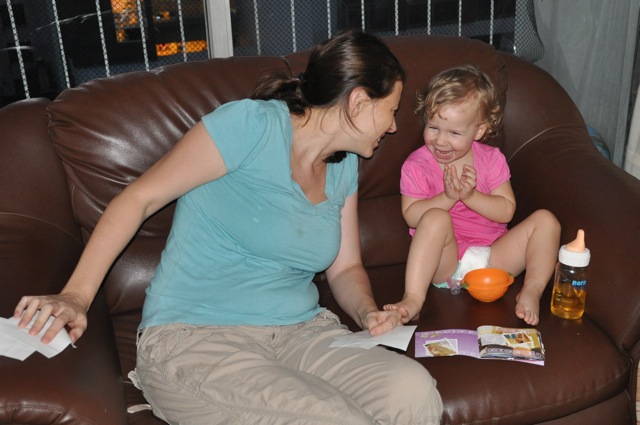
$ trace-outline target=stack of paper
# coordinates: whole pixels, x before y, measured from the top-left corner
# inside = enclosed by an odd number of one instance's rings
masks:
[[[358,347],[368,349],[378,345],[383,345],[405,351],[417,326],[397,326],[390,331],[378,336],[371,336],[368,330],[366,330],[355,333],[343,335],[335,338],[334,342],[329,346],[334,347]]]
[[[0,355],[9,357],[23,361],[35,351],[39,352],[48,358],[50,358],[58,354],[71,344],[71,340],[66,330],[61,330],[53,340],[48,344],[42,344],[41,338],[55,318],[51,316],[38,335],[29,335],[28,332],[38,315],[37,313],[26,328],[18,328],[19,319],[11,318],[0,318]]]

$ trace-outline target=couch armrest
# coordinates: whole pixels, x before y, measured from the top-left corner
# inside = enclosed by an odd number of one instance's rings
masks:
[[[0,218],[0,316],[10,317],[21,295],[58,293],[74,268],[84,244],[77,224],[74,219],[62,164],[48,138],[46,108],[48,101],[44,99],[33,99],[12,104],[0,110]],[[127,423],[122,380],[110,317],[101,293],[92,306],[89,315],[90,327],[78,343],[78,349],[69,348],[50,360],[36,352],[23,362],[0,356],[0,423],[59,424],[112,424]]]
[[[68,348],[50,360],[38,353],[34,353],[23,362],[5,357],[0,357],[0,423],[57,424],[126,424],[126,409],[123,384],[110,316],[101,292],[92,305],[88,315],[89,327],[78,343],[76,349]],[[0,282],[2,294],[0,298],[0,314],[4,317],[9,317],[21,296],[26,294],[57,293],[66,281],[76,263],[82,248],[80,243],[58,227],[30,216],[0,214]]]
[[[534,65],[512,55],[504,54],[509,78],[504,126],[505,138],[505,151],[512,173],[512,183],[518,204],[515,223],[537,209],[546,208],[556,214],[562,226],[561,244],[571,241],[580,227],[585,230],[587,243],[592,255],[588,271],[588,286],[586,315],[605,331],[616,345],[628,354],[640,338],[640,293],[637,289],[638,236],[640,232],[640,181],[605,159],[594,146],[579,111],[566,92],[549,74]]]
[[[608,333],[617,346],[628,352],[637,342],[640,337],[640,293],[637,289],[638,236],[640,232],[640,181],[620,169],[601,155],[586,136],[579,138],[572,129],[555,129],[527,144],[511,159],[512,183],[518,200],[519,218],[539,208],[549,209],[557,216],[562,226],[561,243],[566,243],[574,239],[579,227],[585,230],[587,245],[591,252],[591,260],[588,269],[588,285],[586,315]]]

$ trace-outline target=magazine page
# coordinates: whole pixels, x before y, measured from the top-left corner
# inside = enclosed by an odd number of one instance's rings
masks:
[[[434,357],[460,355],[464,355],[479,358],[478,335],[476,330],[456,329],[434,331],[416,332],[415,337],[415,357]]]
[[[544,348],[540,334],[536,329],[530,328],[507,328],[496,326],[482,326],[478,328],[478,338],[480,357],[485,358],[504,359],[522,361],[542,365],[544,364]]]

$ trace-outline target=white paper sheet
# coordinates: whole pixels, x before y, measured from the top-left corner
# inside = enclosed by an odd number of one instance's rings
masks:
[[[38,314],[36,314],[27,327],[20,329],[18,326],[19,319],[11,318],[0,318],[0,355],[17,359],[22,361],[29,357],[33,352],[37,351],[49,358],[58,354],[71,344],[71,340],[66,330],[61,330],[53,340],[48,344],[42,344],[41,339],[55,318],[51,316],[45,325],[38,335],[33,336],[28,334],[28,330],[30,329]]]
[[[335,338],[334,342],[329,347],[358,347],[368,349],[378,345],[383,345],[405,351],[408,346],[417,326],[398,326],[390,331],[378,336],[371,336],[368,330],[362,331],[355,333],[343,335]]]

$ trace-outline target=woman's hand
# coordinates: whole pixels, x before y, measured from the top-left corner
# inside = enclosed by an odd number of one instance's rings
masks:
[[[27,326],[33,318],[37,311],[41,311],[29,331],[29,335],[37,335],[52,315],[55,319],[41,338],[41,342],[45,344],[51,342],[56,335],[66,326],[71,340],[74,343],[78,340],[87,328],[87,308],[84,307],[81,301],[72,294],[66,292],[66,294],[42,296],[24,296],[17,305],[14,311],[14,317],[20,319],[17,327],[22,328]]]
[[[371,336],[377,336],[389,331],[397,326],[402,326],[401,316],[399,311],[385,311],[373,310],[364,314],[362,318],[362,324],[364,329],[370,331]]]

